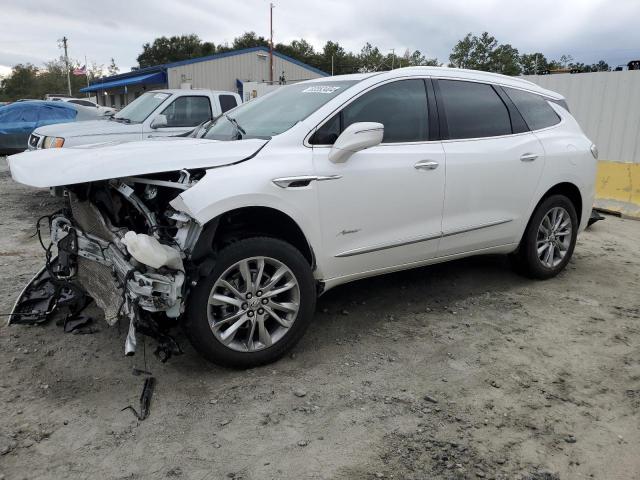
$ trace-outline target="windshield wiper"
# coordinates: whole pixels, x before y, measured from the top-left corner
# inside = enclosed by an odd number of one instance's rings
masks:
[[[243,135],[244,136],[246,135],[246,131],[242,128],[235,118],[228,116],[230,115],[224,114],[224,116],[234,127],[238,135],[238,139],[241,139]]]
[[[109,119],[116,121],[128,124],[132,123],[131,122],[131,120],[127,118],[121,117],[117,117],[113,116]]]

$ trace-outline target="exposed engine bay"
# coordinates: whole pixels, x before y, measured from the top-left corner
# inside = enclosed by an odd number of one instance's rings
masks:
[[[128,322],[128,333],[125,344],[125,354],[132,355],[136,352],[137,333],[152,337],[158,341],[157,355],[164,361],[182,350],[168,332],[173,327],[184,310],[191,253],[203,228],[189,216],[172,208],[168,202],[200,180],[204,171],[182,171],[92,182],[52,188],[52,193],[66,197],[68,201],[67,207],[47,218],[50,229],[50,245],[41,240],[46,252],[46,267],[37,275],[18,298],[11,319],[11,323],[28,323],[39,315],[32,300],[56,293],[56,301],[45,303],[46,315],[50,314],[60,300],[59,292],[79,287],[91,297],[101,309],[108,324],[113,325],[122,319]]]

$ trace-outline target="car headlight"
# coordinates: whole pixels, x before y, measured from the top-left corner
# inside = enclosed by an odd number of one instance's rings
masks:
[[[594,159],[598,160],[599,153],[597,148],[595,144],[592,144],[590,148],[592,156],[594,157]]]
[[[60,148],[63,146],[64,142],[64,138],[58,137],[52,137],[46,136],[42,144],[42,148],[46,149],[51,148]]]

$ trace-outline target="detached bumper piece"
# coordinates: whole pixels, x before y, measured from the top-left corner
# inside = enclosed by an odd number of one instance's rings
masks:
[[[53,271],[60,265],[57,258],[39,271],[27,285],[18,298],[9,319],[9,324],[20,324],[33,325],[45,323],[56,317],[66,326],[75,322],[80,316],[80,312],[92,301],[79,286],[64,279],[58,278]]]
[[[10,323],[37,323],[46,321],[61,306],[73,304],[76,315],[92,298],[105,314],[105,320],[112,326],[122,317],[129,319],[129,328],[125,346],[125,354],[134,355],[137,343],[136,334],[140,333],[151,337],[159,342],[155,354],[164,362],[173,355],[182,353],[178,344],[167,332],[174,322],[169,321],[181,315],[184,272],[149,268],[130,257],[124,244],[119,237],[109,231],[97,211],[92,219],[94,228],[98,222],[102,233],[109,232],[108,240],[87,232],[65,215],[57,215],[51,218],[51,243],[58,248],[58,257],[46,265],[24,290],[16,303]],[[162,316],[153,314],[163,312]]]
[[[598,221],[603,220],[606,218],[599,213],[599,212],[594,209],[592,209],[589,220],[588,221],[587,227],[589,227]]]

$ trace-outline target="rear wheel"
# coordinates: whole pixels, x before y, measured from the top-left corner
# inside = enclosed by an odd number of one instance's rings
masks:
[[[536,209],[528,225],[522,240],[517,256],[518,264],[526,275],[535,278],[544,279],[553,277],[565,268],[571,257],[575,246],[579,224],[573,203],[566,197],[562,195],[553,195],[544,200]]]
[[[184,325],[186,333],[194,347],[206,358],[220,365],[238,368],[247,368],[273,362],[290,350],[300,339],[312,319],[316,301],[314,281],[310,266],[301,253],[287,242],[267,237],[260,237],[237,241],[219,252],[211,274],[200,281],[190,296]]]

